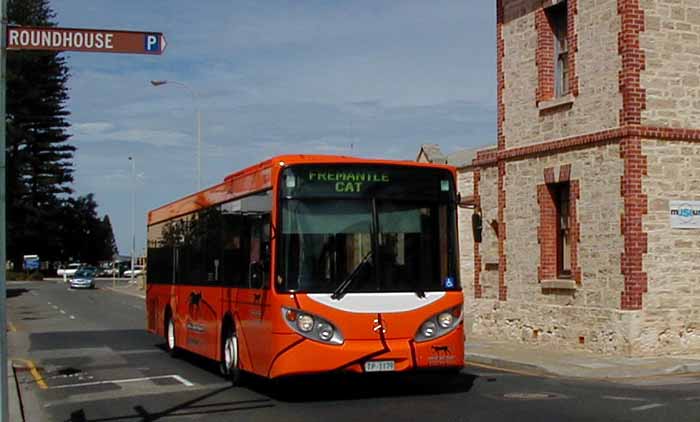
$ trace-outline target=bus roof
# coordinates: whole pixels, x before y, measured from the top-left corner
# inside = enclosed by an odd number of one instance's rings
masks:
[[[230,174],[224,178],[223,182],[176,200],[148,212],[148,225],[156,224],[177,217],[217,204],[257,192],[263,191],[272,187],[272,171],[274,166],[284,167],[288,165],[303,164],[376,164],[449,169],[453,174],[457,173],[455,167],[442,164],[424,163],[406,160],[390,160],[361,158],[347,156],[298,154],[300,155],[279,155],[236,172]]]

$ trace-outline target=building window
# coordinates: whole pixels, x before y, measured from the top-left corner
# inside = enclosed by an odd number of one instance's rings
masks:
[[[580,194],[579,181],[569,179],[570,172],[562,171],[557,181],[551,168],[545,175],[545,183],[537,186],[537,195],[540,212],[540,223],[538,229],[538,242],[540,246],[540,260],[538,270],[538,281],[547,281],[561,279],[573,279],[577,284],[581,283],[581,270],[578,264],[578,245],[580,237],[580,228],[576,204]]]
[[[568,182],[550,185],[549,188],[555,203],[556,213],[556,221],[557,225],[556,229],[557,271],[558,278],[571,278],[571,265],[570,212],[570,187]]]
[[[560,97],[569,93],[569,71],[568,28],[567,3],[565,0],[557,3],[557,4],[546,9],[547,16],[554,39],[554,50],[555,76],[555,96]]]

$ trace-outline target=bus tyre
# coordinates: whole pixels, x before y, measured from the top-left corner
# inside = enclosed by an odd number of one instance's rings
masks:
[[[237,337],[234,329],[229,326],[225,328],[222,336],[221,353],[222,359],[220,363],[220,372],[234,384],[232,385],[239,385],[241,382],[241,373],[239,359],[239,351]]]
[[[165,326],[166,342],[166,348],[169,354],[174,358],[177,354],[176,338],[174,322],[170,316],[168,315]]]

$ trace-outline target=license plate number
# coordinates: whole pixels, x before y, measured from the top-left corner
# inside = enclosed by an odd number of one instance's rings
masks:
[[[367,361],[364,365],[365,372],[384,372],[395,371],[395,361]]]

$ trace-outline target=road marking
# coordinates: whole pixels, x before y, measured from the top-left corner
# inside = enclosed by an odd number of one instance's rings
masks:
[[[634,411],[639,411],[648,410],[654,408],[661,407],[665,406],[665,404],[657,403],[654,403],[646,405],[630,408],[632,409],[629,410]]]
[[[52,308],[56,310],[60,309],[59,308],[58,306],[54,305],[52,305]]]
[[[62,389],[71,388],[82,387],[105,384],[119,384],[139,382],[154,380],[159,379],[172,378],[179,382],[188,387],[194,386],[194,384],[189,381],[178,375],[162,375],[164,376],[147,377],[127,379],[115,380],[107,380],[84,383],[63,385],[52,387],[49,389]]]
[[[12,322],[8,321],[7,323],[9,331],[11,332],[15,332],[17,331],[16,328]]]
[[[646,399],[642,398],[633,397],[615,396],[601,396],[601,398],[610,400],[631,401],[647,401]]]
[[[66,314],[67,313],[63,310],[58,311],[62,314]]]
[[[52,302],[49,301],[48,303],[47,301],[48,305],[52,305]]]
[[[33,362],[33,361],[26,359],[20,359],[16,359],[17,360],[25,363],[26,367],[30,369],[30,372],[36,383],[40,389],[46,389],[48,388],[46,383]]]
[[[75,316],[71,315],[68,317],[73,320],[76,318]]]

